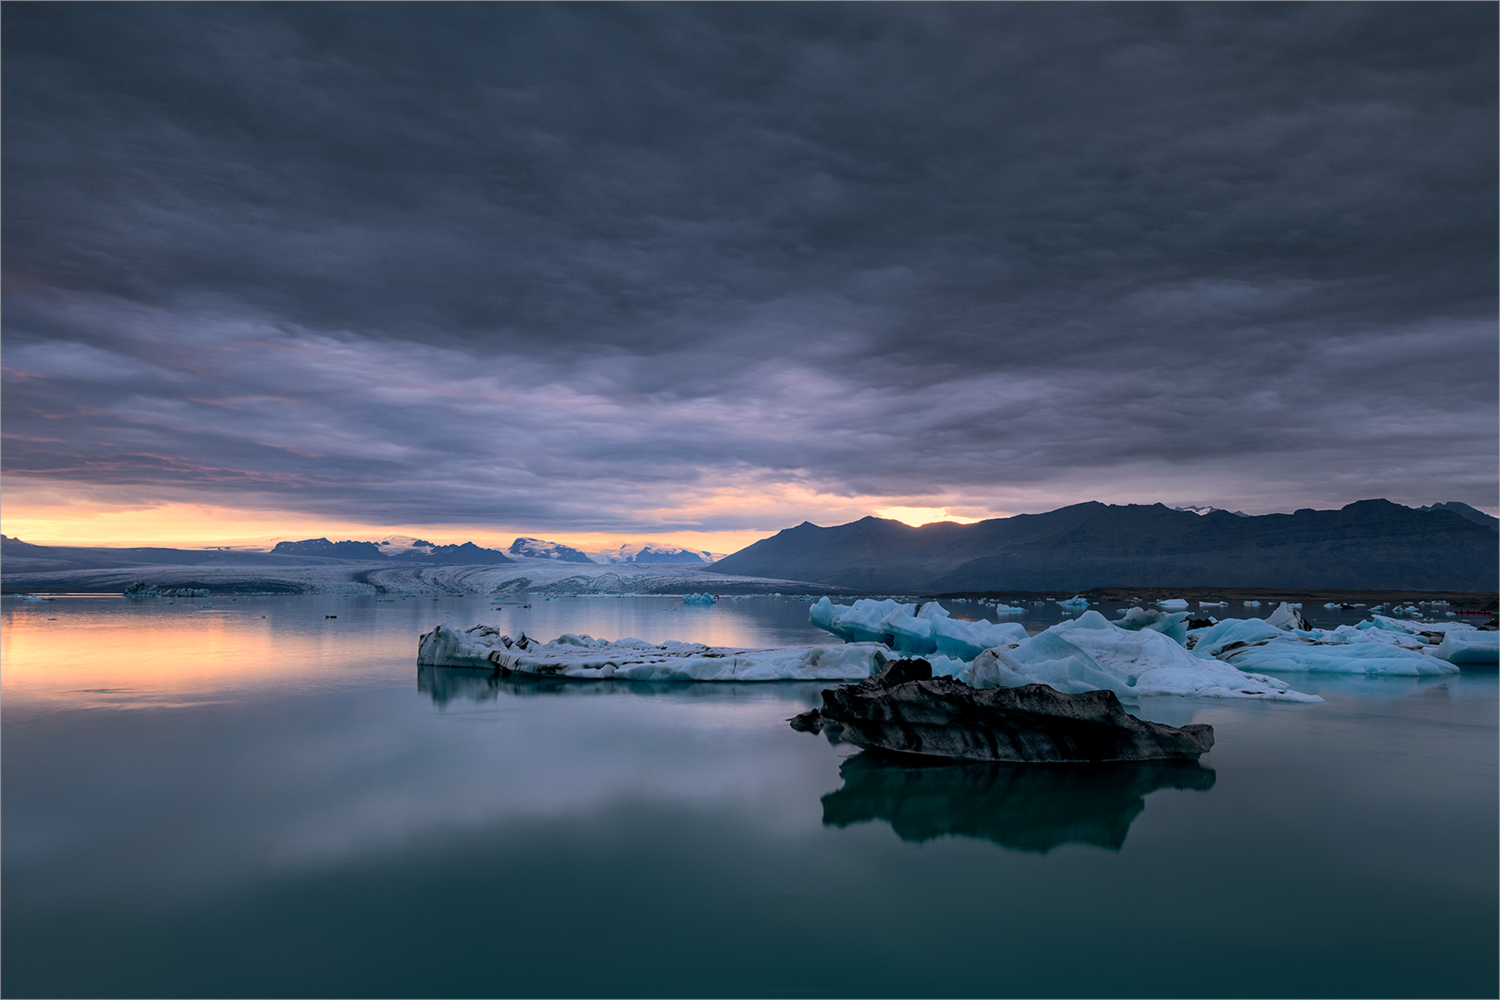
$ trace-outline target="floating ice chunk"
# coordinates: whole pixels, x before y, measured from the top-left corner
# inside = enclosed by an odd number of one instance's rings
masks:
[[[915,611],[915,605],[903,605],[893,600],[877,601],[866,599],[856,601],[852,606],[834,605],[826,596],[813,603],[809,611],[810,623],[850,642],[885,641],[890,634],[883,624],[885,619],[894,612],[900,611],[909,614]]]
[[[995,614],[1001,615],[1024,614],[1024,608],[1008,606],[1004,604],[996,604],[993,610]]]
[[[699,594],[690,594],[683,597],[683,605],[708,606],[715,605],[718,601],[716,596],[706,593]]]
[[[1304,618],[1293,609],[1300,607],[1300,604],[1294,605],[1283,601],[1264,621],[1280,629],[1308,629],[1308,624]]]
[[[971,622],[945,617],[932,619],[932,633],[936,654],[962,661],[971,661],[987,649],[1004,645],[1012,645],[1027,642],[1029,637],[1023,625],[1014,622],[994,623],[983,621]]]
[[[652,644],[634,638],[612,642],[587,636],[564,635],[546,644],[523,636],[514,640],[492,628],[481,625],[464,632],[441,625],[420,638],[418,665],[498,669],[513,674],[581,679],[607,679],[679,681],[861,680],[880,670],[892,657],[882,644],[868,643],[774,649],[740,649],[679,642]]]
[[[1228,606],[1228,602],[1222,601],[1217,602],[1203,601],[1198,601],[1199,607],[1223,607]]]
[[[894,601],[858,600],[851,606],[834,605],[828,598],[822,598],[809,609],[809,623],[850,641],[884,641],[903,654],[915,656],[941,655],[967,661],[993,646],[1024,641],[1028,637],[1024,627],[1016,623],[973,622],[955,619],[936,601],[919,606],[900,604]]]
[[[1016,623],[969,622],[954,618],[936,600],[919,606],[888,601],[856,600],[852,607],[841,607],[822,597],[808,611],[808,621],[844,640],[885,640],[898,652],[914,657],[940,655],[958,660],[972,660],[990,647],[1025,642],[1027,629]]]
[[[1094,611],[1087,611],[1076,620],[1060,623],[1013,649],[992,649],[978,656],[969,670],[961,673],[958,678],[976,687],[1013,686],[1030,683],[1045,683],[1066,694],[1102,688],[1123,696],[1170,695],[1263,699],[1316,703],[1323,699],[1291,690],[1284,681],[1245,672],[1213,660],[1195,657],[1172,639],[1150,628],[1133,631],[1118,627]]]
[[[1188,609],[1189,605],[1187,601],[1183,599],[1171,598],[1173,599],[1161,599],[1155,602],[1162,609],[1174,611],[1183,611]]]
[[[1076,595],[1066,600],[1056,602],[1061,606],[1066,608],[1081,609],[1085,609],[1089,606],[1089,602],[1080,595]]]
[[[1456,668],[1423,654],[1424,638],[1402,630],[1348,626],[1330,630],[1293,630],[1278,628],[1268,620],[1238,619],[1224,621],[1199,634],[1192,655],[1205,658],[1213,657],[1246,670],[1405,676],[1428,676],[1454,673]]]
[[[1134,607],[1122,610],[1120,618],[1113,624],[1128,630],[1139,630],[1145,628],[1165,634],[1181,645],[1186,643],[1187,635],[1186,621],[1188,612],[1168,612],[1152,609]]]
[[[1259,607],[1263,604],[1259,601],[1244,601],[1243,604],[1244,607]]]
[[[1465,629],[1454,629],[1446,632],[1442,642],[1432,655],[1455,665],[1492,665],[1500,663],[1500,632]]]

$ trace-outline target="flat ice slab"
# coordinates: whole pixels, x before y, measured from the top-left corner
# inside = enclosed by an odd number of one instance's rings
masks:
[[[489,668],[515,674],[595,680],[606,679],[658,681],[752,681],[799,680],[858,681],[877,673],[893,657],[883,644],[872,643],[769,649],[741,649],[680,642],[653,644],[634,638],[616,642],[569,634],[545,643],[523,636],[515,640],[486,625],[462,631],[441,625],[420,638],[418,664],[425,666]]]

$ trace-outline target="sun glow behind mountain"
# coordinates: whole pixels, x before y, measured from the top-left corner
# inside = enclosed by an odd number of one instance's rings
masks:
[[[897,520],[912,526],[917,526],[940,521],[950,521],[960,523],[974,523],[982,519],[949,514],[946,507],[897,507],[876,508],[876,515],[882,518]]]

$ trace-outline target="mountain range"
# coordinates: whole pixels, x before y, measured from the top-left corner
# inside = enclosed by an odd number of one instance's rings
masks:
[[[1500,576],[1500,521],[1463,503],[1449,503],[1417,509],[1373,498],[1338,509],[1252,516],[1218,510],[1201,513],[1158,505],[1077,504],[1049,512],[960,524],[942,521],[917,527],[873,517],[827,528],[804,522],[719,560],[714,569],[727,574],[802,580],[863,591],[940,593],[951,592],[1079,590],[1108,586],[1203,586],[1495,591]]]

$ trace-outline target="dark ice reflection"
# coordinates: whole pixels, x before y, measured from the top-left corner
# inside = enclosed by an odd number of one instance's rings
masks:
[[[440,709],[456,701],[481,703],[496,700],[501,696],[611,695],[625,693],[637,695],[671,695],[699,701],[724,701],[766,697],[808,707],[818,704],[820,692],[828,683],[819,681],[732,682],[648,681],[502,675],[498,669],[418,666],[418,691],[429,696]]]
[[[1044,853],[1064,843],[1083,843],[1120,851],[1132,822],[1145,809],[1144,796],[1163,787],[1207,791],[1215,785],[1216,773],[1195,761],[1177,760],[1091,764],[1018,764],[942,761],[865,750],[845,761],[839,769],[845,786],[823,797],[823,824],[841,827],[878,820],[887,821],[902,840],[920,842],[947,835],[987,839],[1013,850]]]

